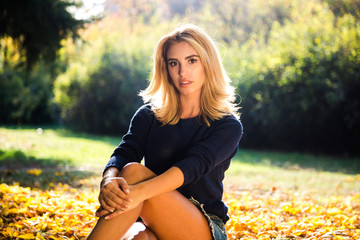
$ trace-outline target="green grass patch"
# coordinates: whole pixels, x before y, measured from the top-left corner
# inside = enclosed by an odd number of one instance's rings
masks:
[[[316,195],[348,194],[360,192],[360,158],[347,158],[319,156],[297,153],[286,153],[268,152],[240,150],[233,160],[229,169],[226,174],[226,183],[231,187],[235,184],[239,189],[248,190],[254,189],[271,192],[275,189],[288,192],[291,191],[302,193],[311,193]]]
[[[75,133],[62,128],[43,128],[43,129],[24,127],[26,128],[0,128],[0,149],[7,152],[12,151],[20,151],[29,157],[31,156],[37,159],[47,159],[46,163],[57,162],[65,163],[74,167],[79,167],[92,170],[104,167],[114,149],[120,142],[121,138],[96,136],[92,135]]]
[[[94,184],[98,184],[102,171],[115,147],[119,144],[121,137],[98,136],[86,134],[74,133],[63,128],[43,128],[41,132],[35,127],[7,128],[3,127],[0,131],[0,181],[10,183],[16,181],[22,185],[46,187],[53,182],[60,182],[78,186],[82,179],[97,177]],[[242,150],[242,148],[234,158],[229,169],[226,173],[226,186],[246,190],[272,191],[276,190],[312,193],[319,195],[342,194],[348,194],[360,192],[360,159],[308,155],[310,154],[269,152]],[[42,169],[41,175],[35,176],[26,172],[32,168]]]
[[[11,184],[17,181],[21,186],[32,187],[36,187],[44,189],[57,183],[68,184],[77,187],[83,186],[83,179],[89,179],[88,184],[98,185],[99,181],[92,178],[96,177],[99,178],[105,165],[114,149],[119,143],[121,139],[114,137],[97,136],[72,132],[63,128],[53,127],[40,129],[37,127],[24,126],[26,127],[18,127],[0,128],[0,181],[4,183]],[[33,168],[42,170],[39,175],[33,175],[27,171]]]

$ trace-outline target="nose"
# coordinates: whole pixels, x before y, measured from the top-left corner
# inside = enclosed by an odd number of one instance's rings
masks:
[[[184,64],[179,64],[179,69],[178,73],[181,78],[184,78],[187,72],[187,69]]]

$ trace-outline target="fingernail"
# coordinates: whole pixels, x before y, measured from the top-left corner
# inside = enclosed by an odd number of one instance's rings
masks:
[[[116,209],[112,209],[109,211],[113,213],[115,210]]]

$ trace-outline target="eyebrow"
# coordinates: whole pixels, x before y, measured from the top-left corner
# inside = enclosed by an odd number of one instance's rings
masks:
[[[194,54],[186,57],[185,56],[185,60],[186,60],[190,58],[196,57],[200,58],[199,55]],[[168,58],[167,61],[170,61],[177,60],[179,59],[173,58]]]

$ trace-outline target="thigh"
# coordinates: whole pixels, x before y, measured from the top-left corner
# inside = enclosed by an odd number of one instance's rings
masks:
[[[154,197],[145,201],[141,212],[141,216],[144,222],[156,235],[160,239],[169,239],[173,240],[194,239],[199,240],[204,239],[208,240],[212,238],[208,221],[199,209],[180,193],[176,191],[172,191],[155,197]]]

